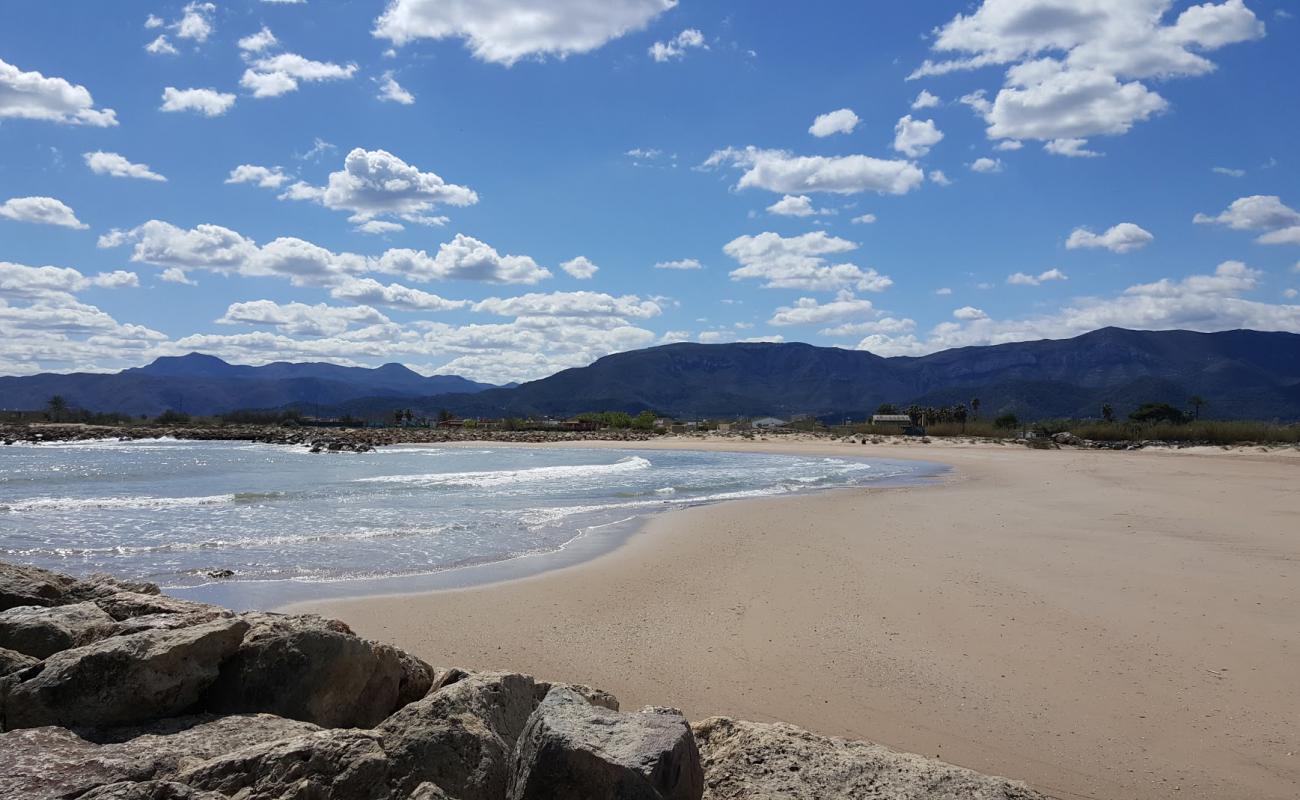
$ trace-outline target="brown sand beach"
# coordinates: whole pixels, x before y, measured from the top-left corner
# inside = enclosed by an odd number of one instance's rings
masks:
[[[510,669],[598,685],[617,694],[627,707],[670,701],[695,720],[717,713],[761,721],[783,720],[826,734],[863,738],[1024,781],[1060,798],[1296,798],[1300,793],[1300,460],[1296,451],[1037,451],[997,445],[855,446],[841,443],[664,441],[656,447],[720,447],[920,458],[954,466],[941,485],[898,489],[854,489],[790,498],[738,501],[656,516],[621,548],[591,561],[526,579],[465,590],[311,604],[310,609],[345,619],[363,635],[395,643],[434,663],[479,669]]]

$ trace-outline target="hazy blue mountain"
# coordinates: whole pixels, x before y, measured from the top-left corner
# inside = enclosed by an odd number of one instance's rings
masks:
[[[983,415],[1012,412],[1024,417],[1097,416],[1104,402],[1123,415],[1143,402],[1168,402],[1182,407],[1193,394],[1208,401],[1204,414],[1224,418],[1300,419],[1300,335],[1239,330],[1207,334],[1184,331],[1136,331],[1108,328],[1072,338],[954,349],[922,357],[885,358],[869,353],[791,343],[674,344],[607,356],[586,367],[568,370],[513,388],[433,398],[416,406],[428,412],[444,407],[463,415],[562,415],[591,410],[649,410],[681,417],[812,414],[823,417],[864,416],[882,403],[948,405],[980,397]],[[344,405],[350,412],[382,415],[388,406],[373,397]]]
[[[342,366],[328,363],[274,363],[258,367],[230,364],[214,356],[192,353],[185,356],[160,358],[147,366],[128,369],[115,374],[44,374],[21,377],[0,377],[0,409],[36,409],[44,407],[51,395],[62,395],[71,406],[97,411],[118,411],[131,414],[156,414],[171,408],[193,414],[210,414],[246,408],[273,408],[295,405],[308,409],[331,407],[360,397],[411,398],[480,391],[494,387],[455,376],[424,377],[398,364],[388,364],[374,369]]]

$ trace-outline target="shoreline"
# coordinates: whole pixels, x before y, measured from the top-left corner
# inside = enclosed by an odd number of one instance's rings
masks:
[[[639,534],[608,554],[540,575],[468,589],[293,605],[343,619],[364,635],[399,645],[427,659],[471,669],[512,668],[588,681],[635,703],[668,699],[694,717],[718,714],[790,722],[823,734],[869,739],[987,772],[1012,775],[1061,798],[1292,797],[1300,786],[1300,746],[1291,720],[1300,714],[1300,693],[1284,667],[1300,650],[1300,621],[1289,615],[1300,543],[1286,533],[1300,516],[1300,503],[1289,489],[1300,461],[1293,452],[1195,448],[1127,453],[952,444],[850,445],[840,442],[708,442],[686,438],[646,443],[586,442],[563,445],[786,452],[924,459],[953,465],[952,477],[936,487],[837,491],[709,505],[653,515]]]

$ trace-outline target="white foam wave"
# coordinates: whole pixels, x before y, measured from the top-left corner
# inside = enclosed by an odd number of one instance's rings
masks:
[[[16,513],[34,513],[91,510],[96,509],[161,509],[215,505],[238,502],[239,498],[236,494],[195,497],[158,497],[144,496],[77,498],[60,497],[50,498],[37,498],[0,504],[0,511],[5,510]]]
[[[593,477],[633,472],[650,468],[652,462],[640,457],[630,457],[611,464],[553,466],[514,470],[379,476],[356,479],[357,482],[483,488],[531,482]]]

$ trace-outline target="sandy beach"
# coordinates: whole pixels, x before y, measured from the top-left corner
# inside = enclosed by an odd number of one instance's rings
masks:
[[[672,702],[693,719],[720,714],[762,721],[783,720],[823,733],[870,740],[1021,780],[1059,798],[1296,798],[1300,793],[1300,461],[1296,451],[1041,451],[998,445],[862,446],[826,442],[708,443],[678,440],[653,443],[657,447],[760,449],[939,461],[955,469],[940,485],[898,489],[853,489],[789,498],[738,501],[659,515],[618,550],[588,562],[522,580],[457,591],[309,604],[294,607],[342,618],[363,635],[394,643],[436,664],[474,669],[504,669],[596,685],[614,692],[626,707]]]

